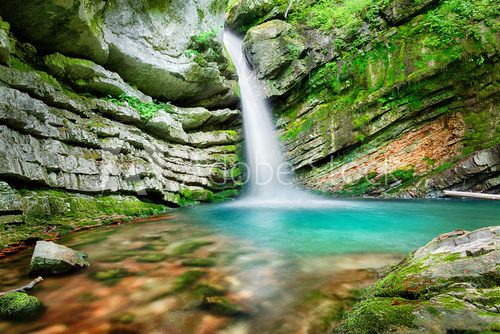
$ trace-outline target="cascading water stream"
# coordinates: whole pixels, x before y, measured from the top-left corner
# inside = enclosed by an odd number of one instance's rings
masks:
[[[248,189],[245,195],[232,205],[281,206],[297,206],[301,207],[321,204],[331,206],[333,202],[293,188],[292,173],[289,164],[285,163],[280,148],[275,129],[271,111],[262,92],[257,79],[248,64],[242,50],[243,43],[241,39],[227,30],[224,34],[224,43],[235,65],[239,79],[244,127],[248,178]]]

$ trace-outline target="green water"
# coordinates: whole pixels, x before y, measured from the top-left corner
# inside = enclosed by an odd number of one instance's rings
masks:
[[[250,240],[260,246],[291,254],[306,255],[386,252],[405,253],[422,246],[438,235],[458,229],[473,230],[481,227],[500,224],[500,203],[491,201],[449,200],[350,200],[334,202],[339,204],[321,208],[316,207],[284,208],[240,207],[228,205],[198,207],[183,212],[194,221],[214,228],[218,233],[227,234],[240,239]]]

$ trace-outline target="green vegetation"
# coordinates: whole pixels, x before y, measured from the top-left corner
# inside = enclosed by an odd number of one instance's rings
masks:
[[[185,56],[192,58],[198,65],[207,67],[208,63],[214,62],[218,64],[222,64],[226,62],[226,60],[223,54],[223,50],[221,45],[217,39],[218,32],[214,30],[210,30],[191,37],[190,44],[189,42],[188,48],[185,52]]]
[[[205,246],[214,244],[214,242],[209,240],[190,240],[192,241],[188,241],[181,243],[181,244],[174,247],[171,253],[174,256],[181,256],[189,254],[195,251],[200,248]]]
[[[7,294],[0,297],[0,319],[11,320],[28,320],[32,319],[38,315],[43,310],[43,306],[41,302],[35,297],[21,292],[12,292]]]
[[[346,184],[342,190],[336,193],[336,195],[343,196],[353,196],[357,197],[368,194],[374,191],[388,190],[392,191],[394,187],[400,188],[408,186],[418,180],[419,178],[414,175],[414,171],[411,167],[407,169],[399,169],[387,174],[379,175],[374,172],[369,173],[364,177],[352,183]]]
[[[114,98],[110,96],[108,96],[107,100],[116,104],[120,106],[129,106],[137,110],[143,120],[147,121],[154,117],[159,110],[163,110],[167,112],[173,112],[173,107],[170,103],[158,102],[153,102],[149,103],[147,102],[143,102],[139,99],[125,94],[120,94],[118,98]]]
[[[176,278],[172,292],[180,292],[190,287],[196,283],[201,277],[205,275],[205,271],[195,270],[189,270],[191,271],[187,271],[180,275]]]
[[[168,210],[166,206],[142,201],[132,196],[90,196],[69,194],[59,190],[20,190],[23,206],[27,208],[23,216],[24,224],[16,225],[0,224],[0,248],[26,240],[34,238],[46,239],[66,235],[72,231],[85,227],[109,225],[114,223],[118,220],[125,220],[129,217],[141,217],[154,215],[166,212]]]
[[[357,305],[354,309],[348,316],[340,331],[340,332],[352,334],[375,334],[384,333],[390,329],[401,327],[415,327],[416,316],[413,313],[414,307],[410,301],[398,298],[374,298],[372,299],[363,301]]]
[[[149,263],[155,263],[164,261],[168,256],[167,254],[159,253],[149,253],[139,256],[137,259],[138,262]]]

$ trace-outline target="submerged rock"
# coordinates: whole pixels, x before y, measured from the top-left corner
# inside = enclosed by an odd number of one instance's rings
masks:
[[[4,295],[0,297],[0,318],[7,320],[28,320],[35,317],[43,310],[43,306],[41,302],[36,297],[20,292],[12,292]]]
[[[76,251],[64,246],[55,244],[54,242],[38,241],[36,244],[30,265],[29,272],[30,275],[53,275],[62,274],[83,269],[91,266],[87,259],[88,257],[86,253],[80,251]]]
[[[428,333],[461,332],[479,332],[497,328],[500,318],[499,312],[500,298],[500,271],[498,267],[500,260],[499,240],[500,226],[482,228],[472,232],[462,232],[451,233],[438,237],[425,246],[419,249],[394,268],[382,279],[367,290],[366,296],[354,309],[345,322],[340,333],[383,333],[388,331],[409,332],[424,328]]]

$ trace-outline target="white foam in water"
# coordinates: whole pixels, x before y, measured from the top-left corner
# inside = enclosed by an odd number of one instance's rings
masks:
[[[226,31],[224,35],[224,43],[237,70],[241,96],[247,161],[249,177],[248,190],[239,200],[228,205],[245,207],[249,206],[270,207],[320,207],[345,206],[348,202],[328,200],[297,189],[292,186],[292,174],[289,164],[286,164],[283,158],[275,130],[271,111],[262,92],[257,79],[248,64],[242,50],[243,41],[235,35]]]

